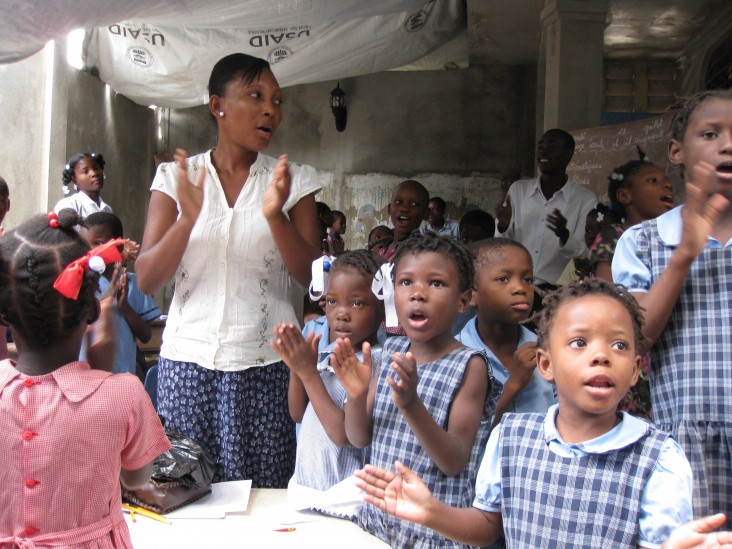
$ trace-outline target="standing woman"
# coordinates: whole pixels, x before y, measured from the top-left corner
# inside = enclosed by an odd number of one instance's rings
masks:
[[[320,188],[314,168],[288,162],[284,154],[278,160],[261,154],[281,122],[282,92],[266,61],[243,54],[232,54],[215,63],[209,82],[209,107],[219,129],[216,148],[188,158],[184,150],[177,150],[175,163],[161,164],[153,182],[142,249],[136,265],[140,290],[148,294],[158,290],[175,274],[175,288],[160,354],[158,388],[159,412],[168,428],[177,429],[200,442],[220,466],[215,480],[253,479],[253,487],[285,487],[294,470],[295,444],[294,427],[287,408],[288,369],[267,343],[273,328],[280,322],[297,322],[291,299],[291,276],[306,287],[309,283],[311,262],[319,255],[318,232],[314,195]]]

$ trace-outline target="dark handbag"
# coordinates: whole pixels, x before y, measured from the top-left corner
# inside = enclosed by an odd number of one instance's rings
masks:
[[[124,501],[163,515],[197,500],[211,493],[211,485],[216,469],[215,463],[200,445],[194,440],[176,431],[166,431],[172,447],[153,461],[153,472],[147,485],[133,491],[122,489],[122,497]]]

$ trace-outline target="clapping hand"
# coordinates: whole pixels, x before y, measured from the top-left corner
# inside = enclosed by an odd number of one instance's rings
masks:
[[[418,400],[417,389],[419,379],[416,362],[411,352],[407,352],[406,354],[396,353],[392,356],[391,370],[399,377],[398,381],[390,375],[386,379],[392,390],[392,400],[397,407],[401,410],[407,409]]]
[[[427,519],[427,510],[433,499],[429,489],[425,484],[416,474],[397,460],[395,464],[397,472],[390,472],[372,465],[367,465],[362,469],[355,472],[357,478],[356,485],[366,492],[365,501],[372,504],[387,513],[408,521],[422,523]]]
[[[359,361],[351,344],[350,339],[346,338],[344,339],[338,338],[332,354],[330,360],[338,379],[350,398],[356,398],[367,393],[371,380],[372,368],[371,345],[367,342],[362,343],[363,361]]]
[[[567,220],[558,209],[554,209],[547,217],[547,226],[560,240],[561,245],[564,246],[567,242],[570,235],[567,225]]]
[[[263,214],[266,219],[272,219],[280,215],[289,196],[291,187],[292,180],[287,155],[284,154],[279,157],[278,162],[274,169],[273,177],[266,189],[263,196],[262,208]]]
[[[291,323],[280,323],[274,329],[275,338],[270,343],[271,347],[278,353],[289,369],[302,379],[306,376],[312,374],[317,374],[317,366],[318,346],[321,336],[310,332],[305,339],[300,331]]]

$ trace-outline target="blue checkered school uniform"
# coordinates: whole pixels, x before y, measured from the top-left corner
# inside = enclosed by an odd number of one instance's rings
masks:
[[[486,362],[489,379],[489,389],[484,406],[482,418],[467,466],[459,475],[449,477],[440,472],[411,430],[404,417],[392,401],[390,388],[385,378],[393,373],[390,367],[393,353],[407,353],[410,343],[407,337],[394,337],[386,340],[382,349],[373,414],[373,431],[370,463],[382,468],[391,470],[396,459],[407,465],[421,477],[437,499],[455,507],[470,507],[475,494],[475,479],[478,465],[486,443],[495,411],[496,402],[503,386],[495,381]],[[476,354],[485,358],[484,353],[467,347],[461,347],[431,363],[418,365],[419,381],[417,391],[420,398],[438,425],[446,429],[451,405],[462,380],[469,360]],[[466,547],[443,537],[432,530],[388,515],[372,505],[363,505],[355,521],[363,528],[394,547]]]
[[[692,264],[669,321],[650,353],[650,377],[652,405],[655,423],[662,429],[670,432],[683,448],[691,465],[694,479],[693,505],[695,517],[724,511],[728,518],[725,529],[732,528],[732,401],[732,245],[723,246],[716,240],[709,238],[705,248]],[[618,257],[617,250],[613,264],[614,278],[631,289],[646,290],[667,268],[673,253],[680,242],[681,228],[681,208],[677,208],[659,217],[627,230],[619,242],[625,254]],[[633,263],[636,258],[648,273],[645,278],[637,272],[641,266]],[[616,272],[628,271],[625,278],[615,276]]]
[[[500,426],[502,439],[501,454],[501,476],[502,514],[504,533],[510,547],[525,548],[554,547],[573,548],[636,548],[639,535],[639,514],[643,490],[656,465],[660,451],[668,435],[649,424],[647,435],[627,447],[601,454],[591,454],[582,458],[561,456],[550,450],[544,435],[545,414],[506,414]]]
[[[340,448],[329,438],[310,401],[303,416],[297,448],[295,471],[295,481],[300,485],[319,490],[326,490],[352,475],[356,469],[363,468],[369,448],[357,448],[349,443]],[[342,409],[347,397],[347,393],[337,378],[328,360],[336,343],[327,344],[318,354],[318,371],[328,394],[336,405]],[[378,360],[380,355],[377,347],[372,352],[372,360]],[[361,359],[362,355],[359,351],[356,356]]]

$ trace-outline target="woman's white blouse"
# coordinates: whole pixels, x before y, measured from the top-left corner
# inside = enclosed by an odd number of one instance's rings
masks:
[[[296,322],[291,296],[293,282],[287,270],[262,212],[262,198],[278,160],[261,154],[250,168],[250,174],[233,207],[229,208],[209,151],[188,159],[188,178],[196,182],[198,169],[206,170],[202,211],[193,228],[187,247],[175,276],[175,288],[161,347],[161,355],[171,360],[195,363],[209,369],[233,371],[269,364],[280,360],[268,343],[275,325],[280,322]],[[309,166],[291,163],[292,184],[290,195],[283,209],[286,214],[302,197],[320,190],[320,186],[315,169]],[[160,164],[150,191],[160,191],[174,199],[180,210],[177,194],[178,173],[176,163]]]

